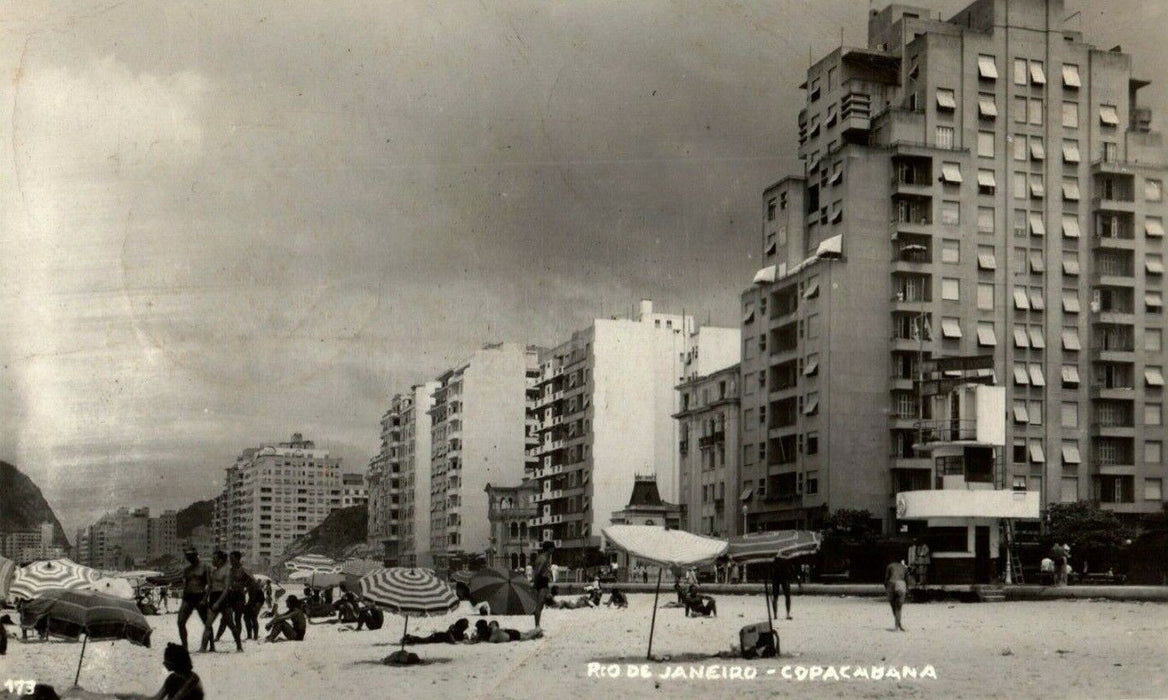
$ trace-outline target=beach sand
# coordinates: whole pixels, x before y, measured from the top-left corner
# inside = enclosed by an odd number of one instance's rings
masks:
[[[306,642],[270,644],[247,642],[241,655],[225,640],[216,654],[193,654],[195,666],[211,698],[327,698],[408,696],[416,698],[587,698],[606,693],[616,697],[769,697],[778,694],[806,697],[1059,697],[1168,697],[1168,604],[1088,601],[907,605],[904,620],[908,633],[893,633],[890,609],[880,598],[794,597],[793,620],[777,620],[783,657],[765,660],[707,658],[736,644],[740,626],[767,619],[761,596],[719,596],[719,618],[685,618],[682,609],[659,608],[653,652],[672,658],[649,665],[652,675],[690,673],[691,667],[722,666],[719,676],[733,668],[758,674],[751,680],[629,678],[630,664],[639,676],[644,661],[653,597],[631,594],[629,609],[550,610],[544,614],[545,639],[513,644],[411,646],[429,664],[399,669],[377,663],[397,647],[403,619],[387,615],[385,628],[374,632],[342,632],[334,625],[311,625]],[[174,614],[149,618],[155,628],[152,650],[117,642],[93,643],[87,651],[80,684],[89,691],[156,693],[166,675],[160,660],[167,641],[177,641]],[[60,693],[71,686],[81,645],[59,641],[23,644],[15,640],[0,661],[0,679],[34,679],[54,685]],[[931,665],[937,678],[815,681],[782,678],[817,667],[851,675],[855,666],[923,670]],[[444,628],[459,616],[472,617],[468,607],[445,617],[409,620],[411,634]],[[606,672],[617,669],[619,678],[589,677],[590,661]],[[532,618],[499,618],[505,626],[528,629]],[[198,639],[197,617],[190,636]]]

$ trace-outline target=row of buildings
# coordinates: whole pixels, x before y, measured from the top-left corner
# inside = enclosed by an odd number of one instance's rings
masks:
[[[59,558],[65,556],[66,552],[64,548],[54,543],[54,527],[52,523],[45,522],[40,524],[37,530],[0,533],[0,556],[20,563]]]
[[[100,569],[130,569],[146,567],[151,561],[166,557],[179,557],[180,544],[177,537],[176,511],[167,510],[157,516],[151,516],[149,508],[132,509],[120,508],[116,511],[107,513],[92,525],[77,530],[73,556],[77,563]]]
[[[813,527],[837,508],[866,509],[884,532],[917,532],[982,578],[995,568],[1002,521],[1036,528],[1049,505],[1088,499],[1127,518],[1162,510],[1164,501],[1165,178],[1168,160],[1140,91],[1147,86],[1119,47],[1101,51],[1066,26],[1062,0],[978,0],[946,20],[923,8],[895,4],[870,14],[867,47],[839,47],[810,66],[803,84],[805,103],[794,126],[802,170],[764,189],[760,204],[762,267],[742,295],[740,328],[695,330],[689,317],[654,314],[648,305],[636,319],[599,321],[552,350],[503,344],[482,349],[465,365],[397,397],[382,421],[382,450],[370,465],[372,541],[384,545],[387,558],[418,565],[483,551],[510,561],[537,540],[550,539],[570,550],[596,546],[600,530],[627,502],[637,472],[654,474],[664,501],[677,500],[685,528],[718,536],[765,529]]]

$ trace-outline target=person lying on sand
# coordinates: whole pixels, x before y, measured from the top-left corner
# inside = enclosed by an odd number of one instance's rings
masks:
[[[593,589],[588,594],[580,596],[573,600],[559,601],[555,599],[556,590],[554,586],[546,599],[544,607],[550,608],[569,609],[574,609],[595,607],[599,607],[601,602],[601,593],[599,589]]]
[[[467,618],[460,618],[445,631],[436,631],[425,637],[406,634],[402,639],[402,643],[412,645],[443,643],[452,644],[466,641],[469,624]]]
[[[286,639],[293,641],[301,641],[305,638],[307,619],[301,603],[296,596],[288,596],[286,602],[287,612],[274,617],[265,627],[271,631],[265,641],[272,642],[280,641],[281,635]]]
[[[484,620],[478,620],[475,625],[475,634],[465,642],[470,644],[481,643],[506,643],[538,639],[544,636],[542,629],[538,628],[522,632],[518,630],[507,628],[501,628],[499,622],[495,621],[488,622]]]

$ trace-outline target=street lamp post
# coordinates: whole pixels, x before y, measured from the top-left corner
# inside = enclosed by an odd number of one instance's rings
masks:
[[[743,535],[745,536],[749,533],[748,526],[748,517],[749,507],[745,502],[742,507],[743,517]],[[747,572],[746,564],[742,564],[741,574],[741,582],[746,584]]]

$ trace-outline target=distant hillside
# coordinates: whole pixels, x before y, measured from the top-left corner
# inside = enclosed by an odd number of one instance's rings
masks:
[[[368,510],[366,504],[333,511],[322,523],[292,544],[282,557],[284,561],[303,554],[322,554],[338,561],[343,560],[365,545],[366,539]],[[282,566],[282,561],[276,564]]]
[[[210,526],[212,523],[214,498],[202,501],[198,501],[178,511],[176,518],[177,537],[180,541],[189,537],[194,529],[199,526]]]
[[[70,544],[56,515],[43,496],[39,488],[15,466],[0,460],[0,533],[38,530],[41,523],[50,522],[54,527],[54,544],[68,548]]]

